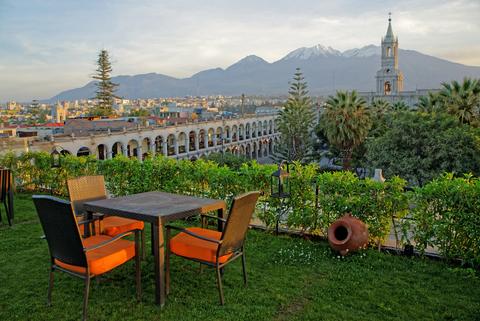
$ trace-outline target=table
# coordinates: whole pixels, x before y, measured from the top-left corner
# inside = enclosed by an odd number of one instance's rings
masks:
[[[89,202],[84,202],[84,208],[91,216],[94,212],[134,219],[143,221],[151,224],[152,230],[153,247],[155,266],[155,302],[161,306],[165,305],[165,262],[164,235],[163,229],[165,224],[170,221],[213,211],[217,211],[219,217],[223,218],[226,210],[226,204],[223,200],[209,199],[169,193],[154,191],[149,192]],[[219,231],[223,224],[219,224]]]

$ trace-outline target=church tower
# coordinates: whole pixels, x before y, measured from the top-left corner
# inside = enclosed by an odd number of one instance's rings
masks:
[[[386,35],[382,38],[381,47],[382,52],[381,55],[381,68],[377,73],[376,77],[377,87],[377,95],[395,95],[403,90],[403,75],[398,68],[398,38],[394,37],[391,24],[391,15],[389,12],[388,27]]]

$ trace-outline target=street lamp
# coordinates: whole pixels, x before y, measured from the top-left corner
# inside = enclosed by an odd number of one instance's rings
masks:
[[[64,149],[60,146],[54,146],[51,153],[51,168],[60,168],[61,166],[61,156],[63,155]]]
[[[65,150],[60,146],[54,146],[51,153],[51,167],[52,169],[57,168],[57,169],[61,168],[61,158],[64,153]],[[55,184],[59,184],[58,183],[59,179],[59,170],[55,170],[56,175]],[[54,190],[53,186],[54,184],[52,184],[50,190],[50,191],[52,195],[54,194]]]

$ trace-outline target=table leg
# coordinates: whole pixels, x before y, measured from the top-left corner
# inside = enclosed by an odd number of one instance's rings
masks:
[[[154,230],[155,228],[153,223],[149,225],[151,225],[151,231],[150,235],[151,239],[151,255],[154,256],[155,252],[155,248],[154,233],[155,235]]]
[[[155,302],[162,307],[164,306],[165,302],[165,260],[164,239],[163,226],[160,220],[159,220],[153,224],[154,246],[155,273]]]
[[[217,210],[217,217],[222,218],[223,220],[224,216],[224,209],[222,208]],[[218,219],[217,228],[219,232],[222,232],[223,230],[223,222],[219,220]]]
[[[91,231],[90,223],[93,219],[93,212],[89,211],[86,211],[86,219],[88,223],[86,224],[84,224],[84,237],[89,237],[93,234],[91,233],[95,233],[95,230]],[[96,223],[93,223],[93,228],[95,224]]]

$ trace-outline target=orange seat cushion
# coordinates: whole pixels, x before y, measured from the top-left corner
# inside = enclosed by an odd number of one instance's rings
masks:
[[[88,265],[90,269],[90,275],[99,275],[107,272],[135,257],[135,243],[124,239],[119,239],[107,245],[90,251],[86,253]],[[87,248],[112,239],[112,237],[104,235],[96,235],[83,239],[83,245]],[[59,260],[55,259],[55,264],[63,268],[77,273],[84,274],[86,273],[85,268],[83,267],[67,264]]]
[[[181,232],[170,240],[170,251],[175,254],[181,256],[208,262],[212,263],[216,263],[216,255],[218,247],[218,244],[200,239],[182,232]],[[188,231],[206,237],[213,239],[220,240],[222,232],[194,227],[195,228],[187,228]],[[232,253],[219,257],[219,263],[225,263],[232,255]]]
[[[106,216],[102,221],[102,226],[103,230],[102,233],[113,237],[117,235],[128,231],[137,229],[142,231],[144,228],[144,222],[136,220],[115,216]]]

